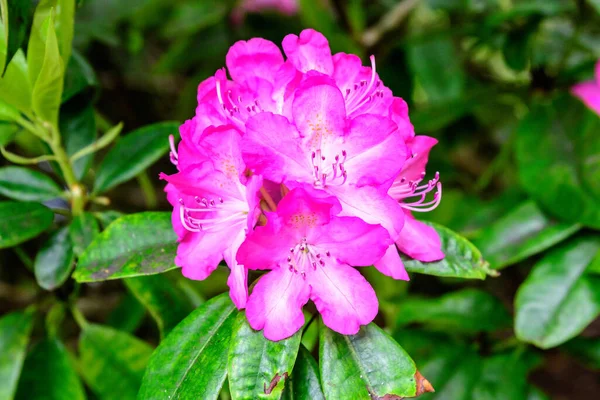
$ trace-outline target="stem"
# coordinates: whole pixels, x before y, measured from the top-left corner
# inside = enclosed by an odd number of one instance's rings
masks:
[[[157,207],[158,203],[157,197],[153,186],[148,174],[144,171],[136,177],[144,196],[148,208],[153,209]]]
[[[88,322],[84,316],[80,311],[75,304],[70,305],[70,310],[73,317],[77,324],[82,330],[86,328],[88,324]]]
[[[260,192],[263,198],[271,210],[272,211],[276,211],[277,206],[270,195],[268,193],[264,187],[260,187]]]
[[[28,255],[21,247],[18,246],[13,248],[13,250],[29,271],[33,271],[34,265],[33,261]]]
[[[312,315],[310,320],[308,322],[304,328],[302,332],[302,336],[304,335],[310,326],[315,320],[317,316],[317,313],[316,313]]]
[[[380,21],[373,27],[365,31],[362,36],[362,42],[365,47],[369,48],[375,45],[383,36],[383,35],[399,26],[409,14],[418,4],[421,0],[404,0],[406,1],[399,2],[392,10],[382,17]]]

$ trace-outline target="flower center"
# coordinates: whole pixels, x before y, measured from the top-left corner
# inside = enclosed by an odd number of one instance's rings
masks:
[[[384,95],[383,90],[379,89],[381,82],[377,77],[376,70],[375,57],[370,55],[371,67],[371,77],[369,83],[365,80],[355,83],[350,87],[345,89],[345,99],[347,115],[350,115],[361,107],[366,106],[366,110],[362,110],[363,114],[376,105],[377,101],[385,96]]]
[[[421,178],[414,181],[408,180],[404,177],[399,180],[394,182],[388,193],[393,198],[399,201],[402,208],[412,211],[421,212],[426,212],[435,209],[440,203],[442,195],[442,186],[439,180],[439,172],[436,172],[435,176],[425,184],[421,184],[426,173],[422,171]],[[427,194],[435,189],[433,200],[426,202]]]
[[[249,213],[248,205],[240,201],[226,201],[221,198],[211,199],[204,197],[194,196],[194,207],[187,206],[182,198],[179,199],[180,206],[180,219],[183,226],[190,232],[208,232],[213,233],[245,224]]]
[[[319,187],[325,187],[328,185],[341,185],[345,183],[347,179],[347,171],[344,165],[347,158],[347,153],[344,149],[340,153],[335,152],[331,153],[335,155],[327,157],[321,149],[317,149],[311,153],[311,161],[313,169],[314,181],[314,186]]]
[[[216,82],[216,91],[219,102],[221,106],[221,113],[225,118],[230,120],[238,126],[243,128],[246,121],[253,115],[263,111],[257,99],[255,99],[248,103],[244,103],[242,96],[240,95],[235,96],[229,88],[225,93],[222,92],[221,83],[218,79]]]
[[[290,249],[287,259],[289,272],[300,273],[303,278],[306,278],[306,273],[311,270],[315,270],[319,267],[325,267],[327,258],[331,256],[330,252],[326,250],[325,254],[321,254],[314,245],[307,244],[307,238],[303,238],[301,242],[294,247]]]

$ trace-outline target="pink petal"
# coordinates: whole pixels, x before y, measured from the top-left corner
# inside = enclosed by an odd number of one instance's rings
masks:
[[[397,125],[398,129],[402,136],[405,141],[408,141],[415,136],[414,128],[409,118],[408,105],[402,98],[394,97],[392,104],[389,111],[390,117]]]
[[[589,81],[587,82],[579,83],[571,88],[572,94],[578,97],[584,104],[596,113],[600,115],[600,82]]]
[[[366,223],[359,218],[355,217],[334,217],[328,224],[314,229],[307,236],[308,242],[314,244],[321,254],[325,254],[328,252],[334,257],[341,262],[355,266],[367,266],[371,265],[377,261],[384,255],[386,250],[392,242],[387,231],[379,225],[371,225]]]
[[[172,214],[172,218],[171,218],[174,231],[180,241],[185,236],[188,231],[184,227],[181,222],[179,209],[180,205],[179,200],[181,196],[179,192],[175,186],[171,184],[167,184],[164,190],[167,194],[167,199],[174,208]]]
[[[278,68],[282,65],[284,61],[280,50],[275,44],[267,40],[260,38],[254,38],[247,41],[237,41],[229,50],[226,57],[226,64],[231,76],[234,81],[242,82],[250,78],[258,76],[267,80],[272,81]]]
[[[321,33],[311,29],[304,29],[299,36],[291,34],[286,36],[283,40],[282,45],[286,55],[298,70],[305,73],[311,70],[314,70],[329,75],[333,73],[333,62],[329,45],[327,40]]]
[[[393,241],[397,239],[404,223],[404,213],[398,202],[386,194],[375,188],[370,186],[364,186],[359,188],[352,185],[343,185],[328,187],[328,191],[336,196],[342,205],[342,212],[339,216],[355,216],[370,224],[379,224],[386,228]]]
[[[413,258],[425,262],[430,262],[439,260],[444,258],[444,254],[441,249],[441,242],[438,233],[431,227],[417,220],[407,211],[405,211],[406,215],[404,226],[396,243],[399,250]]]
[[[407,151],[406,146],[401,136],[397,131],[397,126],[392,120],[371,114],[364,114],[351,121],[349,134],[345,136],[343,145],[348,155],[344,164],[348,172],[348,183],[355,183],[358,187],[367,185],[376,186],[392,181],[402,169],[403,161],[406,157]]]
[[[307,303],[310,291],[309,287],[301,276],[290,271],[286,268],[277,268],[260,278],[249,297],[246,307],[246,315],[251,328],[258,330],[264,329],[263,333],[266,338],[275,341],[284,339],[291,336],[299,330],[304,324],[304,316],[301,308]]]
[[[301,134],[305,139],[307,147],[311,150],[321,147],[322,142],[343,135],[346,125],[346,113],[344,100],[342,94],[337,87],[330,83],[330,79],[325,80],[320,77],[314,77],[306,80],[302,87],[296,91],[292,111],[295,124]]]
[[[230,273],[227,282],[230,289],[230,297],[238,309],[242,309],[245,308],[248,296],[247,277],[247,269],[241,264],[237,263],[235,256],[241,244],[244,240],[246,236],[244,231],[241,231],[233,242],[224,252],[223,257],[230,269]]]
[[[337,86],[341,88],[344,94],[346,88],[352,88],[354,84],[356,84],[362,80],[366,80],[370,79],[370,72],[364,67],[363,67],[361,59],[357,56],[353,54],[338,53],[333,56],[334,71],[332,76],[336,82]]]
[[[384,275],[389,276],[395,279],[409,281],[409,276],[405,269],[402,261],[399,255],[397,250],[396,245],[392,244],[387,249],[385,254],[379,261],[374,264],[375,268]]]
[[[600,60],[596,63],[595,70],[595,78],[596,82],[600,87]]]
[[[241,133],[230,125],[216,127],[212,126],[205,129],[199,139],[199,145],[203,152],[207,157],[211,159],[216,169],[220,171],[232,179],[240,179],[243,175],[245,171],[245,165],[242,159],[241,147]]]
[[[397,181],[404,178],[406,182],[411,181],[415,181],[423,179],[423,174],[426,170],[426,165],[428,161],[429,152],[434,145],[439,142],[435,139],[427,136],[419,135],[406,143],[409,151],[407,160],[400,174],[396,180]]]
[[[225,230],[216,234],[207,234],[203,233],[189,232],[179,244],[175,261],[176,265],[182,267],[182,274],[189,279],[198,280],[204,280],[216,269],[220,261],[223,260],[223,254],[226,249],[230,245],[232,232]]]
[[[338,200],[324,191],[317,190],[308,185],[302,185],[291,190],[280,202],[277,207],[277,214],[286,225],[296,230],[300,230],[300,236],[306,236],[307,231],[329,223],[331,219],[331,215],[337,215],[341,210],[341,206]]]
[[[378,311],[378,302],[374,290],[362,275],[353,268],[343,264],[328,263],[326,267],[319,267],[309,275],[309,283],[311,287],[311,293],[310,297],[314,302],[323,319],[325,325],[337,332],[345,335],[356,334],[359,330],[361,325],[365,325],[373,321]]]
[[[247,167],[262,175],[267,179],[280,183],[290,180],[296,180],[302,182],[312,182],[312,167],[305,151],[300,145],[300,136],[296,129],[285,117],[266,112],[257,115],[249,119],[246,125],[247,131],[242,140],[243,157]]]

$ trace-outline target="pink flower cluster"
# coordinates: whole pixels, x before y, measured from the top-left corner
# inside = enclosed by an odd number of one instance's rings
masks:
[[[576,84],[571,90],[574,95],[578,97],[581,101],[585,103],[587,107],[594,111],[594,112],[600,116],[600,59],[595,66],[595,76],[593,80],[588,81]]]
[[[273,341],[291,336],[304,325],[303,306],[312,299],[327,326],[341,334],[356,334],[361,325],[370,323],[379,311],[375,291],[355,267],[373,265],[381,272],[396,279],[409,280],[398,251],[425,262],[443,259],[439,237],[432,228],[414,219],[410,212],[432,210],[441,200],[441,187],[438,174],[431,180],[424,180],[429,151],[438,142],[433,138],[415,135],[405,102],[391,93],[378,77],[373,56],[370,67],[363,66],[358,56],[341,53],[332,56],[326,37],[313,30],[304,30],[299,36],[289,35],[282,40],[287,61],[274,43],[260,38],[237,42],[228,52],[226,62],[230,80],[224,68],[199,85],[197,114],[180,127],[181,140],[176,151],[172,142],[171,158],[179,173],[160,176],[168,182],[166,189],[168,199],[174,208],[172,222],[179,239],[176,263],[187,278],[203,280],[224,260],[230,268],[229,284],[231,298],[239,309],[245,308],[249,324]],[[247,269],[271,271],[261,277],[248,297]]]

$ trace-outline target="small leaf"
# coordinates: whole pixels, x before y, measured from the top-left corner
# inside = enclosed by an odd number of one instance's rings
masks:
[[[0,168],[0,194],[13,199],[23,201],[43,201],[52,199],[63,196],[63,192],[59,186],[50,178],[44,174],[27,168],[12,166]]]
[[[14,395],[25,357],[26,350],[33,324],[33,312],[29,311],[23,312],[14,312],[3,316],[0,320],[0,383],[0,399],[12,399]]]
[[[320,341],[320,365],[321,379],[326,399],[368,398],[386,398],[403,397],[413,397],[417,395],[418,388],[416,376],[418,372],[414,362],[398,343],[377,326],[373,323],[362,327],[356,335],[340,335],[321,324]]]
[[[492,268],[499,269],[516,263],[549,248],[570,236],[580,229],[580,225],[571,223],[559,222],[550,218],[543,213],[533,201],[529,200],[482,230],[480,234],[474,242],[484,255]]]
[[[79,258],[92,242],[100,233],[100,229],[96,220],[92,214],[85,212],[72,219],[73,220],[69,228],[69,233],[71,241],[73,245],[73,250],[76,256]]]
[[[14,246],[35,237],[47,229],[52,225],[54,215],[52,211],[46,207],[38,203],[22,202],[0,202],[0,249]]]
[[[144,371],[153,350],[148,344],[126,333],[104,326],[92,324],[88,324],[84,328],[79,341],[79,349],[81,361],[81,371],[86,382],[97,396],[102,399],[135,399],[143,376]]]
[[[83,56],[75,50],[68,62],[66,69],[64,83],[64,88],[61,100],[63,104],[76,96],[79,101],[80,97],[79,94],[83,93],[90,94],[86,98],[92,101],[93,96],[92,96],[99,84],[98,80],[93,68]]]
[[[8,66],[3,77],[0,77],[0,100],[1,100],[13,106],[23,113],[30,113],[32,100],[32,86],[29,78],[28,67],[25,57],[22,50],[18,50],[10,64]],[[2,48],[0,42],[0,49]]]
[[[28,355],[25,361],[21,378],[18,387],[16,400],[82,400],[86,398],[84,389],[78,377],[68,353],[63,344],[55,339],[46,339],[35,346]]]
[[[600,248],[600,237],[590,235],[574,240],[553,250],[534,266],[533,270],[519,289],[515,301],[515,332],[519,339],[533,344],[544,349],[556,346],[577,335],[593,320],[600,314],[600,278],[584,272]]]
[[[301,400],[305,399],[318,400],[325,400],[319,379],[318,365],[308,350],[301,344],[293,371],[286,384],[283,394],[282,399],[287,400]]]
[[[454,331],[470,333],[483,332],[490,332],[510,326],[512,320],[502,303],[496,298],[483,290],[475,289],[465,289],[431,299],[408,298],[403,300],[398,311],[397,324],[400,326],[417,322],[442,331]]]
[[[64,142],[65,148],[67,155],[72,156],[83,148],[92,144],[96,140],[97,136],[96,124],[93,106],[89,104],[81,104],[78,102],[72,102],[61,105],[60,114],[60,122],[59,122],[61,137]],[[88,170],[93,159],[93,155],[90,154],[73,162],[73,168],[76,178],[80,180],[84,177]],[[55,170],[60,170],[56,167]]]
[[[258,398],[271,399],[280,399],[286,381],[292,371],[300,345],[301,337],[300,331],[289,338],[275,342],[265,338],[262,331],[254,331],[248,323],[245,313],[239,313],[232,330],[232,336],[228,359],[228,375],[229,387],[232,398],[237,399],[254,399]]]
[[[73,266],[74,258],[73,249],[69,235],[69,228],[63,227],[52,234],[45,244],[41,248],[35,259],[34,266],[34,271],[37,282],[43,288],[47,290],[53,290],[63,284],[69,276]]]
[[[154,163],[167,152],[169,148],[168,139],[169,135],[178,132],[179,127],[179,123],[173,122],[164,122],[143,127],[130,133],[120,140],[110,152],[105,157],[98,169],[94,186],[94,193],[101,193],[113,187],[134,177]]]
[[[23,43],[26,37],[28,28],[31,18],[30,10],[31,6],[31,0],[10,0],[7,5],[6,0],[2,0],[1,5],[4,28],[3,40],[7,40],[6,51],[5,57],[0,57],[0,77],[4,74],[6,66],[10,63],[13,57]],[[5,20],[8,16],[8,21]],[[4,58],[4,64],[2,62]]]
[[[570,354],[596,370],[600,370],[600,338],[590,338],[578,337],[571,340],[560,347],[565,350]]]
[[[404,265],[407,271],[412,272],[438,276],[474,279],[484,279],[487,274],[494,274],[489,269],[480,252],[475,246],[466,239],[449,229],[434,223],[426,222],[436,230],[441,238],[442,250],[445,255],[444,259],[434,262],[423,262],[403,256]]]
[[[146,400],[179,399],[199,399],[208,400],[217,399],[226,377],[227,357],[232,329],[237,313],[227,293],[224,293],[205,303],[193,312],[183,321],[165,338],[154,352],[146,370],[138,398]]]
[[[57,127],[60,102],[63,85],[64,65],[59,52],[58,44],[55,30],[54,29],[54,19],[51,14],[45,21],[40,29],[44,30],[42,35],[45,40],[44,55],[42,64],[33,87],[32,98],[32,107],[35,113],[42,119],[50,123],[53,127]]]
[[[193,310],[192,305],[187,298],[184,292],[170,281],[168,277],[164,275],[154,275],[141,277],[125,279],[124,282],[127,287],[135,296],[148,310],[151,315],[158,325],[160,333],[163,338],[182,320]]]
[[[81,256],[73,276],[78,282],[89,282],[156,274],[175,268],[174,261],[177,245],[177,241],[172,227],[170,213],[162,212],[146,212],[135,214],[127,215],[115,221],[97,237]]]

